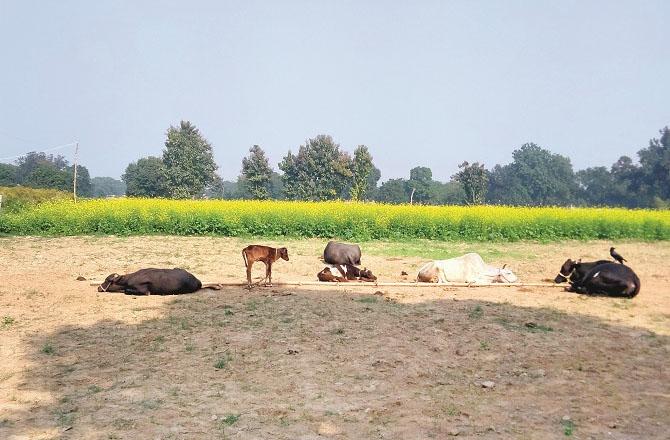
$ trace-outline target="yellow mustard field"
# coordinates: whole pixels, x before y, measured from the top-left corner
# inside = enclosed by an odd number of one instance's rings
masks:
[[[526,239],[541,240],[582,239],[621,239],[670,240],[670,211],[605,208],[519,207],[491,206],[438,206],[392,205],[338,201],[329,202],[186,200],[120,198],[49,202],[15,213],[0,214],[0,233],[15,235],[60,235],[105,234],[128,235],[155,234],[239,236],[335,237],[345,239],[399,239],[420,238],[440,240],[488,240],[509,241]]]

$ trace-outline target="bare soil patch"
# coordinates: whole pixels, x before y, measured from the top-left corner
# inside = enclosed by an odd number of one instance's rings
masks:
[[[416,288],[363,286],[241,289],[231,288],[188,295],[136,297],[103,293],[76,278],[100,279],[112,272],[128,272],[144,267],[184,267],[204,281],[244,281],[241,248],[253,242],[288,246],[291,260],[274,265],[274,281],[313,280],[322,266],[318,258],[326,241],[308,240],[281,242],[216,238],[151,237],[106,237],[34,238],[0,238],[0,439],[38,439],[198,439],[207,438],[262,439],[370,438],[389,439],[441,438],[526,439],[576,438],[587,439],[665,439],[670,431],[670,288],[670,243],[619,243],[617,247],[642,279],[642,292],[633,300],[578,296],[555,288]],[[565,257],[606,258],[610,242],[480,244],[424,242],[363,244],[363,262],[383,281],[411,280],[422,261],[420,249],[431,258],[478,250],[491,263],[508,263],[523,281],[536,282],[554,277]],[[264,271],[261,263],[253,268],[257,277]]]

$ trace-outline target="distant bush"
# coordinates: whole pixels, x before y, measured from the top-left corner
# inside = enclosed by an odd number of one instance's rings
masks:
[[[70,199],[72,195],[63,191],[51,189],[40,189],[18,186],[12,187],[0,187],[0,195],[2,195],[2,204],[0,209],[0,213],[14,213],[47,201]]]
[[[625,239],[670,240],[670,211],[634,210],[615,208],[541,208],[486,206],[422,206],[343,202],[235,201],[212,200],[125,199],[86,200],[76,203],[66,200],[48,202],[16,213],[0,216],[0,232],[21,235],[68,235],[93,234],[138,235],[142,234],[295,237],[337,238],[352,240],[423,238],[437,240],[479,241]]]

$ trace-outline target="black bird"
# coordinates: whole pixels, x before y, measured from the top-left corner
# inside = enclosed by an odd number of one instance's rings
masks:
[[[617,261],[622,264],[625,262],[627,262],[627,260],[623,258],[620,254],[616,252],[614,247],[611,247],[610,250],[610,255]]]

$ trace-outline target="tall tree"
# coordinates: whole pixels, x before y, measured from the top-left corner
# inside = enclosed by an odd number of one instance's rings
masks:
[[[0,186],[15,186],[18,182],[17,177],[18,167],[14,165],[8,164],[0,163]]]
[[[205,197],[209,199],[224,199],[226,198],[224,182],[222,178],[217,174],[215,174],[215,178],[205,189]]]
[[[284,199],[284,193],[283,182],[280,174],[273,171],[271,177],[271,198],[275,200],[279,200]]]
[[[169,193],[173,198],[195,198],[202,197],[207,186],[214,182],[216,174],[217,166],[213,158],[212,146],[200,133],[198,129],[190,121],[181,121],[179,127],[169,126],[163,154],[163,161],[165,166],[166,180]]]
[[[126,186],[124,182],[110,177],[95,177],[91,179],[92,190],[90,194],[94,197],[121,196],[126,193]]]
[[[168,188],[165,175],[165,167],[161,158],[151,156],[141,159],[128,165],[122,177],[123,182],[126,184],[126,194],[129,196],[144,197],[164,197],[168,196]]]
[[[77,194],[80,196],[87,197],[91,195],[92,191],[92,186],[89,172],[87,168],[81,165],[77,165]],[[74,180],[74,166],[67,167],[68,179],[71,183]]]
[[[249,149],[250,155],[242,159],[242,171],[240,183],[243,183],[246,192],[253,199],[258,199],[262,200],[270,198],[271,192],[272,169],[269,164],[269,161],[261,147],[257,145],[255,145]]]
[[[410,202],[406,191],[407,187],[407,180],[399,178],[397,179],[391,179],[381,184],[377,192],[376,200],[380,202],[398,204]]]
[[[351,159],[348,154],[340,150],[340,146],[334,142],[331,136],[319,134],[316,138],[308,139],[305,144],[300,146],[297,156],[289,152],[278,166],[283,172],[284,193],[287,198],[293,200],[331,200],[344,197],[346,189],[352,176],[351,167]]]
[[[69,192],[73,192],[74,167],[69,165],[68,161],[61,155],[54,156],[45,154],[44,152],[31,152],[16,160],[17,167],[16,172],[16,183],[25,186],[40,188],[51,188]],[[91,188],[90,177],[88,170],[85,166],[77,165],[77,184],[78,194],[84,196],[90,195]]]
[[[431,169],[427,167],[415,167],[410,170],[410,178],[406,183],[406,189],[408,194],[408,198],[411,203],[417,202],[422,203],[427,203],[430,199],[431,195],[432,173]]]
[[[464,203],[466,196],[462,185],[457,181],[453,180],[445,183],[434,181],[432,182],[431,186],[429,203],[435,205],[458,205]]]
[[[639,186],[643,195],[651,201],[656,198],[666,201],[670,201],[670,130],[667,126],[659,131],[661,137],[651,139],[647,148],[641,149],[638,153],[640,164],[640,182]]]
[[[460,183],[462,188],[465,193],[465,202],[469,205],[476,205],[483,204],[486,199],[486,195],[488,187],[488,173],[484,167],[484,165],[477,162],[470,164],[466,161],[459,165],[460,171],[451,177],[456,181]]]
[[[378,189],[377,184],[381,177],[381,171],[377,167],[373,165],[373,167],[367,179],[367,185],[365,195],[365,200],[375,200],[377,195]]]
[[[577,184],[570,160],[563,156],[555,154],[532,143],[528,143],[513,152],[513,162],[504,166],[496,165],[490,175],[488,198],[492,203],[497,203],[517,205],[563,205],[577,203]]]
[[[372,161],[373,159],[367,147],[363,145],[359,145],[354,152],[354,156],[352,166],[352,183],[350,189],[350,198],[357,201],[364,199],[369,187],[369,178],[375,167],[374,166]]]

